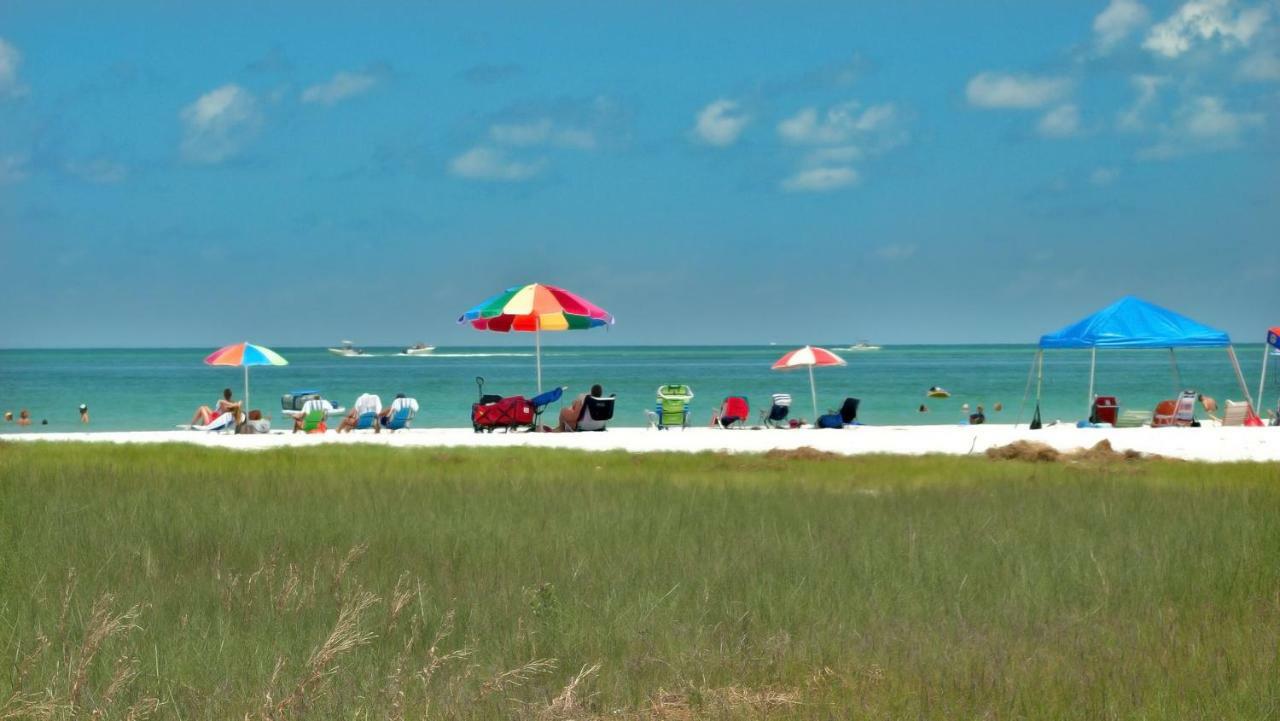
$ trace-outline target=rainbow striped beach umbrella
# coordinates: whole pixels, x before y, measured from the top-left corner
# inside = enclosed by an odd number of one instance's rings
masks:
[[[226,366],[242,366],[244,370],[244,408],[248,411],[249,403],[249,366],[264,365],[283,366],[288,364],[287,360],[271,349],[246,342],[226,346],[215,351],[204,359],[205,365]]]
[[[535,352],[537,372],[537,390],[541,394],[540,332],[546,331],[582,330],[614,324],[613,315],[575,294],[557,287],[534,283],[510,288],[482,302],[459,317],[458,324],[470,324],[474,329],[498,332],[533,332],[535,336]]]
[[[772,370],[791,370],[801,368],[807,368],[810,382],[815,424],[818,416],[816,400],[816,387],[813,374],[813,367],[846,366],[846,361],[831,351],[822,348],[810,346],[805,346],[783,356],[772,366]]]

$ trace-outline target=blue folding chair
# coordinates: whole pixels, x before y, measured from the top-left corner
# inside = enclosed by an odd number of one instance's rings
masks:
[[[529,402],[533,408],[534,414],[531,430],[536,431],[541,427],[541,416],[548,406],[561,400],[566,387],[557,387],[544,392],[530,399]]]

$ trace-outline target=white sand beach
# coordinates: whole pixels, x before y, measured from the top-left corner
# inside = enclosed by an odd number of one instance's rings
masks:
[[[354,433],[235,435],[186,431],[2,434],[0,441],[38,442],[185,443],[238,450],[251,450],[350,444],[379,445],[394,447],[521,447],[569,449],[595,451],[759,453],[805,447],[846,455],[875,454],[920,455],[924,454],[971,455],[1020,440],[1039,441],[1064,452],[1091,447],[1106,438],[1115,450],[1210,462],[1280,461],[1280,428],[1203,427],[1184,428],[1082,429],[1071,426],[1052,426],[1037,431],[1011,425],[939,426],[860,426],[837,430],[724,430],[705,428],[660,431],[640,428],[616,428],[604,432],[567,434],[521,433],[476,434],[469,429],[413,429],[392,434]]]

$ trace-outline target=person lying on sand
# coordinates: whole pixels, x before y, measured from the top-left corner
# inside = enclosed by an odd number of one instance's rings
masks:
[[[589,394],[579,394],[571,404],[561,410],[556,432],[573,432],[577,430],[577,424],[582,413],[582,409],[588,396],[597,397],[603,397],[603,389],[600,384],[596,384],[591,387]]]
[[[212,406],[200,406],[194,414],[190,425],[207,425],[214,419],[226,412],[234,412],[238,419],[241,406],[239,402],[233,401],[233,394],[231,388],[225,388],[221,398]]]

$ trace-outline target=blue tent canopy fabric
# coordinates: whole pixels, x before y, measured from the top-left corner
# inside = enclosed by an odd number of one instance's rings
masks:
[[[1177,313],[1132,296],[1126,296],[1113,304],[1078,322],[1041,337],[1039,344],[1040,349],[1077,349],[1100,348],[1127,349],[1213,348],[1229,347],[1231,343],[1228,333],[1200,323]]]

